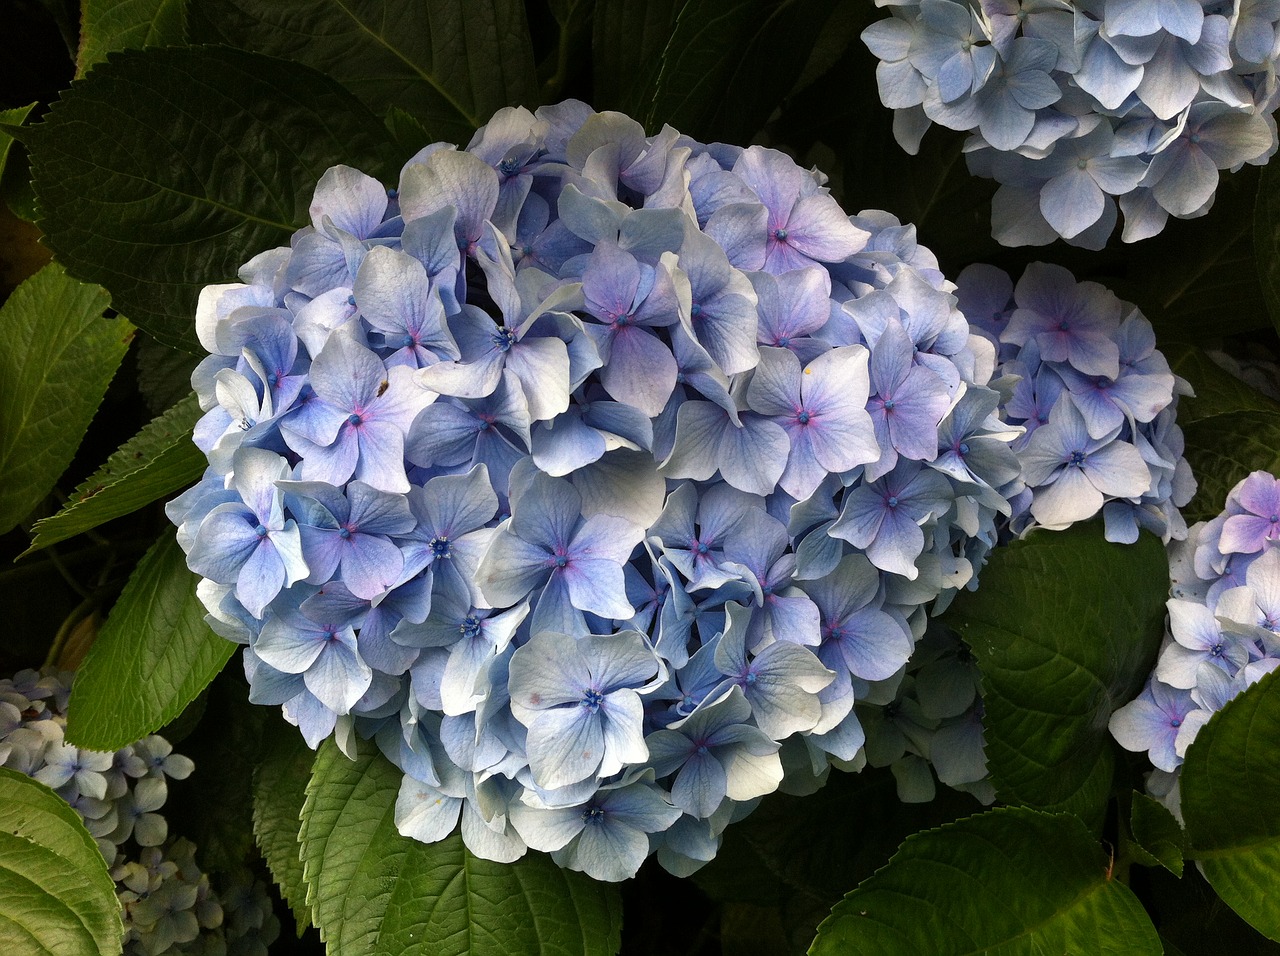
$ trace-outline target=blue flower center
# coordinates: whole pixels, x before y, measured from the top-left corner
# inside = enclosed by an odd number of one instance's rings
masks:
[[[782,242],[786,240],[788,236],[787,230],[782,228],[774,230],[774,237],[777,241]]]
[[[965,442],[961,442],[958,447],[958,451],[961,456],[967,455],[970,451],[970,446]]]
[[[1180,727],[1182,723],[1180,718],[1175,717],[1170,720],[1170,726],[1175,729]]]
[[[602,808],[593,805],[586,808],[582,811],[581,817],[584,824],[589,825],[603,825],[606,811]]]
[[[705,555],[709,553],[711,549],[709,544],[706,542],[698,541],[696,544],[696,550],[698,554]]]
[[[1058,330],[1062,332],[1067,332],[1070,328],[1069,323],[1065,319],[1060,321],[1058,326]]]
[[[362,424],[362,417],[357,413],[352,413],[346,419],[347,423],[354,426],[358,426]]]
[[[592,713],[598,712],[605,696],[593,688],[589,688],[585,692],[581,702],[582,706]]]
[[[473,616],[469,616],[464,619],[459,628],[460,633],[462,637],[471,640],[478,638],[481,634],[482,626],[481,620]]]
[[[492,340],[494,344],[500,351],[505,352],[511,348],[515,341],[515,332],[503,326],[498,329],[492,336]]]
[[[506,177],[512,176],[519,168],[519,163],[512,158],[504,158],[497,167],[497,171]]]
[[[896,402],[892,399],[886,399],[883,403],[883,407],[885,411],[892,411],[896,406]]]
[[[700,317],[703,311],[702,306],[698,303],[693,303],[690,311],[691,317],[696,318]]]
[[[797,416],[797,422],[802,425],[807,425],[810,420],[810,413],[805,410],[801,410]]]
[[[899,504],[899,498],[895,495],[891,495],[886,499],[886,503],[889,508],[896,508]]]
[[[1083,465],[1086,457],[1085,453],[1078,451],[1073,451],[1070,456],[1069,463],[1079,467]]]
[[[776,339],[775,344],[776,346],[785,348],[789,347],[792,339],[788,336],[781,336]]]
[[[389,187],[386,189],[386,193],[389,199],[396,199],[398,196],[398,190],[394,187]]]
[[[416,345],[415,339],[412,335],[406,334],[399,339],[398,348],[407,348]]]
[[[338,531],[340,538],[345,540],[350,539],[351,535],[351,531],[348,527],[343,527]]]
[[[432,538],[428,543],[434,558],[449,558],[451,555],[451,543],[448,537],[444,536],[438,536]]]
[[[268,535],[268,530],[263,524],[258,524],[254,530],[255,534],[260,538],[264,538]]]
[[[556,568],[564,568],[568,565],[569,561],[567,554],[562,551],[558,551],[553,558],[553,563]]]
[[[353,307],[357,304],[354,295],[349,295],[347,299],[347,305]]]
[[[273,388],[278,384],[281,375],[274,371],[267,375],[267,384]]]
[[[1280,515],[1272,514],[1269,519],[1271,524],[1275,524],[1280,523]]]

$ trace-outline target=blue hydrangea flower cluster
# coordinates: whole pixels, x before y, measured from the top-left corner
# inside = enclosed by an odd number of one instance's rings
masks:
[[[993,201],[992,235],[1005,246],[1044,245],[1060,237],[1075,245],[1101,249],[1124,213],[1123,240],[1132,242],[1161,232],[1169,217],[1190,218],[1206,214],[1212,203],[1221,170],[1265,163],[1276,150],[1274,111],[1279,100],[1275,74],[1280,6],[1266,0],[879,0],[893,15],[865,29],[862,39],[879,61],[877,77],[882,103],[894,109],[894,133],[902,147],[913,154],[931,123],[971,133],[964,146],[970,171],[1001,183]]]
[[[1155,669],[1141,695],[1115,712],[1109,725],[1114,738],[1128,750],[1147,753],[1155,769],[1148,779],[1148,790],[1179,815],[1178,774],[1187,750],[1209,718],[1240,692],[1280,665],[1280,486],[1280,480],[1265,472],[1255,472],[1236,485],[1228,495],[1224,511],[1212,520],[1194,525],[1186,539],[1170,549],[1171,587],[1166,635]]]
[[[993,344],[972,332],[935,260],[909,228],[882,211],[846,216],[813,173],[772,149],[700,144],[668,128],[650,137],[630,118],[572,103],[502,111],[463,149],[433,143],[411,158],[392,189],[349,167],[331,168],[315,188],[310,227],[243,266],[239,281],[203,290],[196,328],[210,354],[193,377],[204,410],[195,438],[211,462],[203,481],[169,506],[214,629],[241,644],[255,702],[278,705],[309,741],[372,739],[405,774],[395,818],[402,833],[429,842],[458,828],[473,853],[511,861],[531,846],[603,880],[628,878],[651,852],[680,874],[712,858],[724,827],[778,786],[804,788],[834,763],[861,766],[864,734],[853,702],[887,702],[924,627],[927,611],[973,581],[1021,484],[1011,427],[999,419]]]
[[[66,711],[73,676],[70,672],[22,670],[12,678],[0,679],[0,764],[50,787],[80,815],[110,867],[122,908],[125,956],[159,956],[163,954],[262,956],[279,931],[266,884],[245,870],[229,897],[216,894],[194,860],[195,847],[189,840],[171,838],[161,810],[168,797],[168,779],[185,780],[195,768],[191,759],[175,753],[166,739],[153,734],[113,753],[84,750],[65,741]]]
[[[1178,396],[1191,393],[1188,383],[1174,375],[1156,344],[1151,324],[1136,307],[1096,282],[1077,282],[1068,270],[1052,264],[1032,263],[1015,284],[1001,269],[980,264],[967,267],[957,279],[959,300],[966,317],[1000,349],[996,383],[1008,393],[1002,408],[1003,419],[1024,429],[1013,442],[1025,487],[1014,497],[1009,529],[1017,534],[1034,525],[1059,530],[1102,511],[1108,541],[1132,543],[1143,527],[1167,541],[1186,537],[1186,526],[1178,510],[1192,498],[1196,485],[1183,453],[1185,443],[1176,419]]]

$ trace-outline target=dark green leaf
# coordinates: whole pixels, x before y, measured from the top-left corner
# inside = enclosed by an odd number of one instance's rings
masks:
[[[400,836],[394,825],[394,808],[402,774],[370,745],[363,745],[356,761],[348,760],[330,739],[318,751],[303,813],[301,834],[304,871],[313,918],[332,955],[371,954],[390,956],[505,956],[524,952],[612,956],[620,942],[621,914],[617,888],[557,867],[547,856],[531,853],[512,864],[498,864],[470,855],[456,834],[436,844],[425,844]]]
[[[1280,762],[1275,757],[1280,734],[1280,674],[1271,673],[1233,699],[1203,727],[1187,751],[1181,778],[1182,807],[1191,853],[1220,897],[1250,924],[1272,940],[1280,940],[1280,896],[1271,890],[1280,884],[1280,818],[1272,811],[1280,786]]]
[[[818,33],[834,7],[835,0],[689,0],[678,11],[672,36],[663,52],[653,92],[645,107],[646,126],[654,130],[666,123],[696,138],[743,142],[750,140],[791,90],[809,58]]]
[[[1280,172],[1269,166],[1264,168],[1260,176],[1252,226],[1254,248],[1259,279],[1267,307],[1274,325],[1280,329]],[[1234,277],[1240,278],[1237,272]]]
[[[64,800],[46,787],[13,770],[0,767],[0,945],[6,953],[25,956],[76,956],[120,954],[122,947],[120,908],[106,863],[80,817]]]
[[[1148,865],[1159,864],[1180,878],[1183,871],[1183,855],[1185,847],[1185,836],[1181,826],[1167,808],[1162,804],[1144,794],[1134,792],[1130,818],[1131,833],[1138,847],[1150,857]]]
[[[134,571],[78,671],[69,702],[67,740],[87,749],[115,750],[153,732],[178,715],[222,669],[237,646],[213,633],[204,620],[205,611],[195,594],[196,577],[187,569],[183,552],[172,534],[167,534],[148,551]]]
[[[37,104],[33,103],[26,106],[12,109],[0,110],[0,176],[2,176],[14,143],[14,138],[3,130],[3,126],[9,125],[20,127]]]
[[[394,105],[419,118],[436,139],[466,144],[475,128],[485,123],[497,109],[509,105],[536,106],[537,92],[532,50],[523,4],[510,0],[434,0],[430,3],[405,3],[392,0],[203,0],[191,10],[191,36],[226,43],[304,63],[338,80],[381,116]]]
[[[256,842],[284,899],[293,911],[299,935],[310,925],[310,914],[306,904],[306,885],[303,879],[300,836],[301,816],[315,755],[298,732],[274,735],[267,753],[253,774],[253,823]]]
[[[109,301],[103,289],[73,280],[56,264],[47,266],[18,287],[0,309],[0,427],[0,533],[14,527],[47,494],[72,459],[135,332],[129,322],[102,318]]]
[[[1168,355],[1173,370],[1190,382],[1196,393],[1195,397],[1180,400],[1178,417],[1186,440],[1185,454],[1198,483],[1197,493],[1184,512],[1189,521],[1209,519],[1221,512],[1229,489],[1255,470],[1280,471],[1280,405],[1233,376],[1210,360],[1199,348],[1180,346],[1169,350]]]
[[[94,65],[105,60],[109,53],[121,50],[181,44],[184,40],[185,0],[84,0],[82,6],[81,37],[77,60],[77,76],[82,76]]]
[[[37,521],[33,527],[34,539],[24,555],[87,531],[115,518],[125,515],[172,493],[199,479],[208,463],[203,454],[191,441],[191,431],[201,412],[193,394],[146,426],[111,455],[105,463],[76,488],[67,504],[53,516]]]
[[[991,775],[1000,800],[1048,810],[1068,810],[1099,826],[1110,784],[1114,746],[1106,725],[1111,712],[1136,696],[1153,663],[1162,635],[1168,586],[1167,558],[1159,539],[1144,533],[1135,545],[1110,544],[1103,539],[1101,523],[1091,522],[1060,532],[1040,531],[993,552],[978,591],[961,593],[946,617],[973,650],[982,673],[986,749]]]
[[[594,12],[592,46],[594,104],[598,110],[613,109],[639,118],[649,106],[661,61],[661,56],[670,39],[681,0],[597,0]]]
[[[112,306],[164,343],[196,352],[193,317],[198,293],[205,284],[234,280],[239,265],[266,248],[286,244],[295,229],[309,222],[308,209],[316,180],[334,163],[374,167],[387,136],[380,122],[336,82],[303,66],[229,48],[173,48],[115,54],[64,93],[45,121],[26,131],[45,240],[71,273],[104,285],[112,294]]]
[[[1020,956],[1033,953],[1088,953],[1092,956],[1138,956],[1162,953],[1158,936],[1140,902],[1126,886],[1111,879],[1107,857],[1078,819],[1068,814],[1050,815],[1019,808],[1001,808],[909,837],[886,866],[851,892],[822,924],[810,952],[815,956],[944,956],[982,953],[988,956]]]

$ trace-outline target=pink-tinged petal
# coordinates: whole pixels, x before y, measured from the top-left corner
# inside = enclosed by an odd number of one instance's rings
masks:
[[[588,558],[575,558],[559,575],[563,580],[574,608],[593,613],[610,620],[627,620],[635,614],[635,608],[626,600],[624,572],[621,566],[611,561]]]
[[[718,463],[722,477],[732,486],[748,493],[766,495],[773,491],[785,468],[791,442],[783,428],[772,421],[744,413],[741,418],[742,428],[726,428],[721,434],[718,451]]]
[[[787,242],[799,251],[813,259],[826,262],[840,262],[862,249],[870,237],[868,232],[854,225],[831,196],[822,194],[803,197],[795,204],[787,220]]]
[[[609,362],[601,369],[600,380],[612,397],[638,409],[651,419],[661,413],[676,385],[678,369],[674,356],[664,344],[645,329],[635,326],[626,326],[616,330],[612,338]]]
[[[340,565],[340,572],[343,581],[354,595],[362,599],[371,600],[379,596],[398,583],[403,565],[403,560],[400,550],[388,540],[379,536],[363,534],[353,534],[345,543]]]
[[[801,409],[801,369],[799,360],[789,349],[766,347],[759,349],[760,357],[751,379],[747,392],[748,405],[755,411],[767,416],[792,416]]]
[[[550,572],[548,562],[551,556],[548,552],[518,537],[505,527],[499,527],[480,565],[475,583],[490,607],[509,607],[520,601],[545,581]]]
[[[1268,538],[1280,537],[1280,525],[1272,520],[1272,515],[1241,514],[1228,516],[1223,526],[1218,548],[1225,554],[1238,553],[1250,554],[1260,551]]]

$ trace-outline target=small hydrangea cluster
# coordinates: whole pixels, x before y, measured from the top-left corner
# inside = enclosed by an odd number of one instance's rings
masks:
[[[970,171],[1001,182],[993,202],[993,236],[1004,245],[1044,245],[1059,237],[1086,248],[1102,248],[1124,211],[1123,240],[1136,241],[1161,232],[1169,215],[1187,219],[1205,214],[1211,206],[1221,170],[1265,163],[1277,147],[1273,112],[1279,100],[1274,66],[1280,6],[1269,0],[877,0],[894,15],[867,28],[861,38],[880,61],[877,76],[882,103],[895,110],[894,133],[900,144],[913,154],[931,122],[971,133],[965,145]]]
[[[460,828],[473,853],[511,861],[531,846],[603,880],[626,879],[652,851],[673,871],[686,874],[714,856],[722,829],[778,786],[859,760],[864,736],[853,702],[891,698],[874,686],[899,676],[933,606],[973,581],[1022,482],[991,378],[997,350],[969,328],[933,256],[887,213],[843,214],[817,175],[772,149],[701,145],[667,128],[651,138],[630,118],[569,102],[538,110],[504,109],[462,150],[434,143],[409,160],[392,190],[350,167],[329,170],[314,191],[311,226],[245,265],[240,281],[203,290],[196,328],[210,354],[193,376],[205,412],[195,434],[211,465],[202,482],[169,506],[215,630],[242,643],[254,701],[279,705],[313,746],[335,731],[340,745],[370,737],[405,774],[395,817],[402,833],[429,842]]]
[[[185,839],[169,839],[167,820],[158,812],[167,799],[167,779],[183,780],[194,770],[191,759],[175,753],[165,739],[154,734],[112,753],[83,750],[65,741],[65,713],[73,674],[48,669],[21,671],[11,679],[0,679],[0,765],[22,773],[51,788],[77,811],[111,867],[124,917],[124,953],[128,956],[159,956],[163,953],[218,956],[262,956],[279,931],[265,883],[257,881],[251,899],[242,892],[229,899],[216,896],[194,860],[195,846]]]
[[[957,279],[959,302],[970,322],[1001,349],[997,383],[1009,392],[1001,410],[1005,420],[1025,429],[1013,443],[1026,487],[1014,497],[1009,529],[1018,534],[1033,525],[1061,529],[1103,511],[1107,540],[1132,544],[1143,527],[1167,541],[1186,536],[1186,526],[1178,510],[1196,491],[1176,417],[1178,395],[1191,393],[1188,383],[1174,375],[1156,344],[1151,324],[1137,308],[1095,282],[1077,282],[1066,268],[1033,262],[1014,285],[1010,276],[998,268],[980,264],[967,267]]]
[[[1225,511],[1210,521],[1193,525],[1185,541],[1170,548],[1171,585],[1166,636],[1155,669],[1141,695],[1115,712],[1109,726],[1117,741],[1128,750],[1147,753],[1156,770],[1148,779],[1148,789],[1175,813],[1179,813],[1178,774],[1187,750],[1209,718],[1240,692],[1280,664],[1280,480],[1265,472],[1255,472],[1235,486],[1227,496]]]

